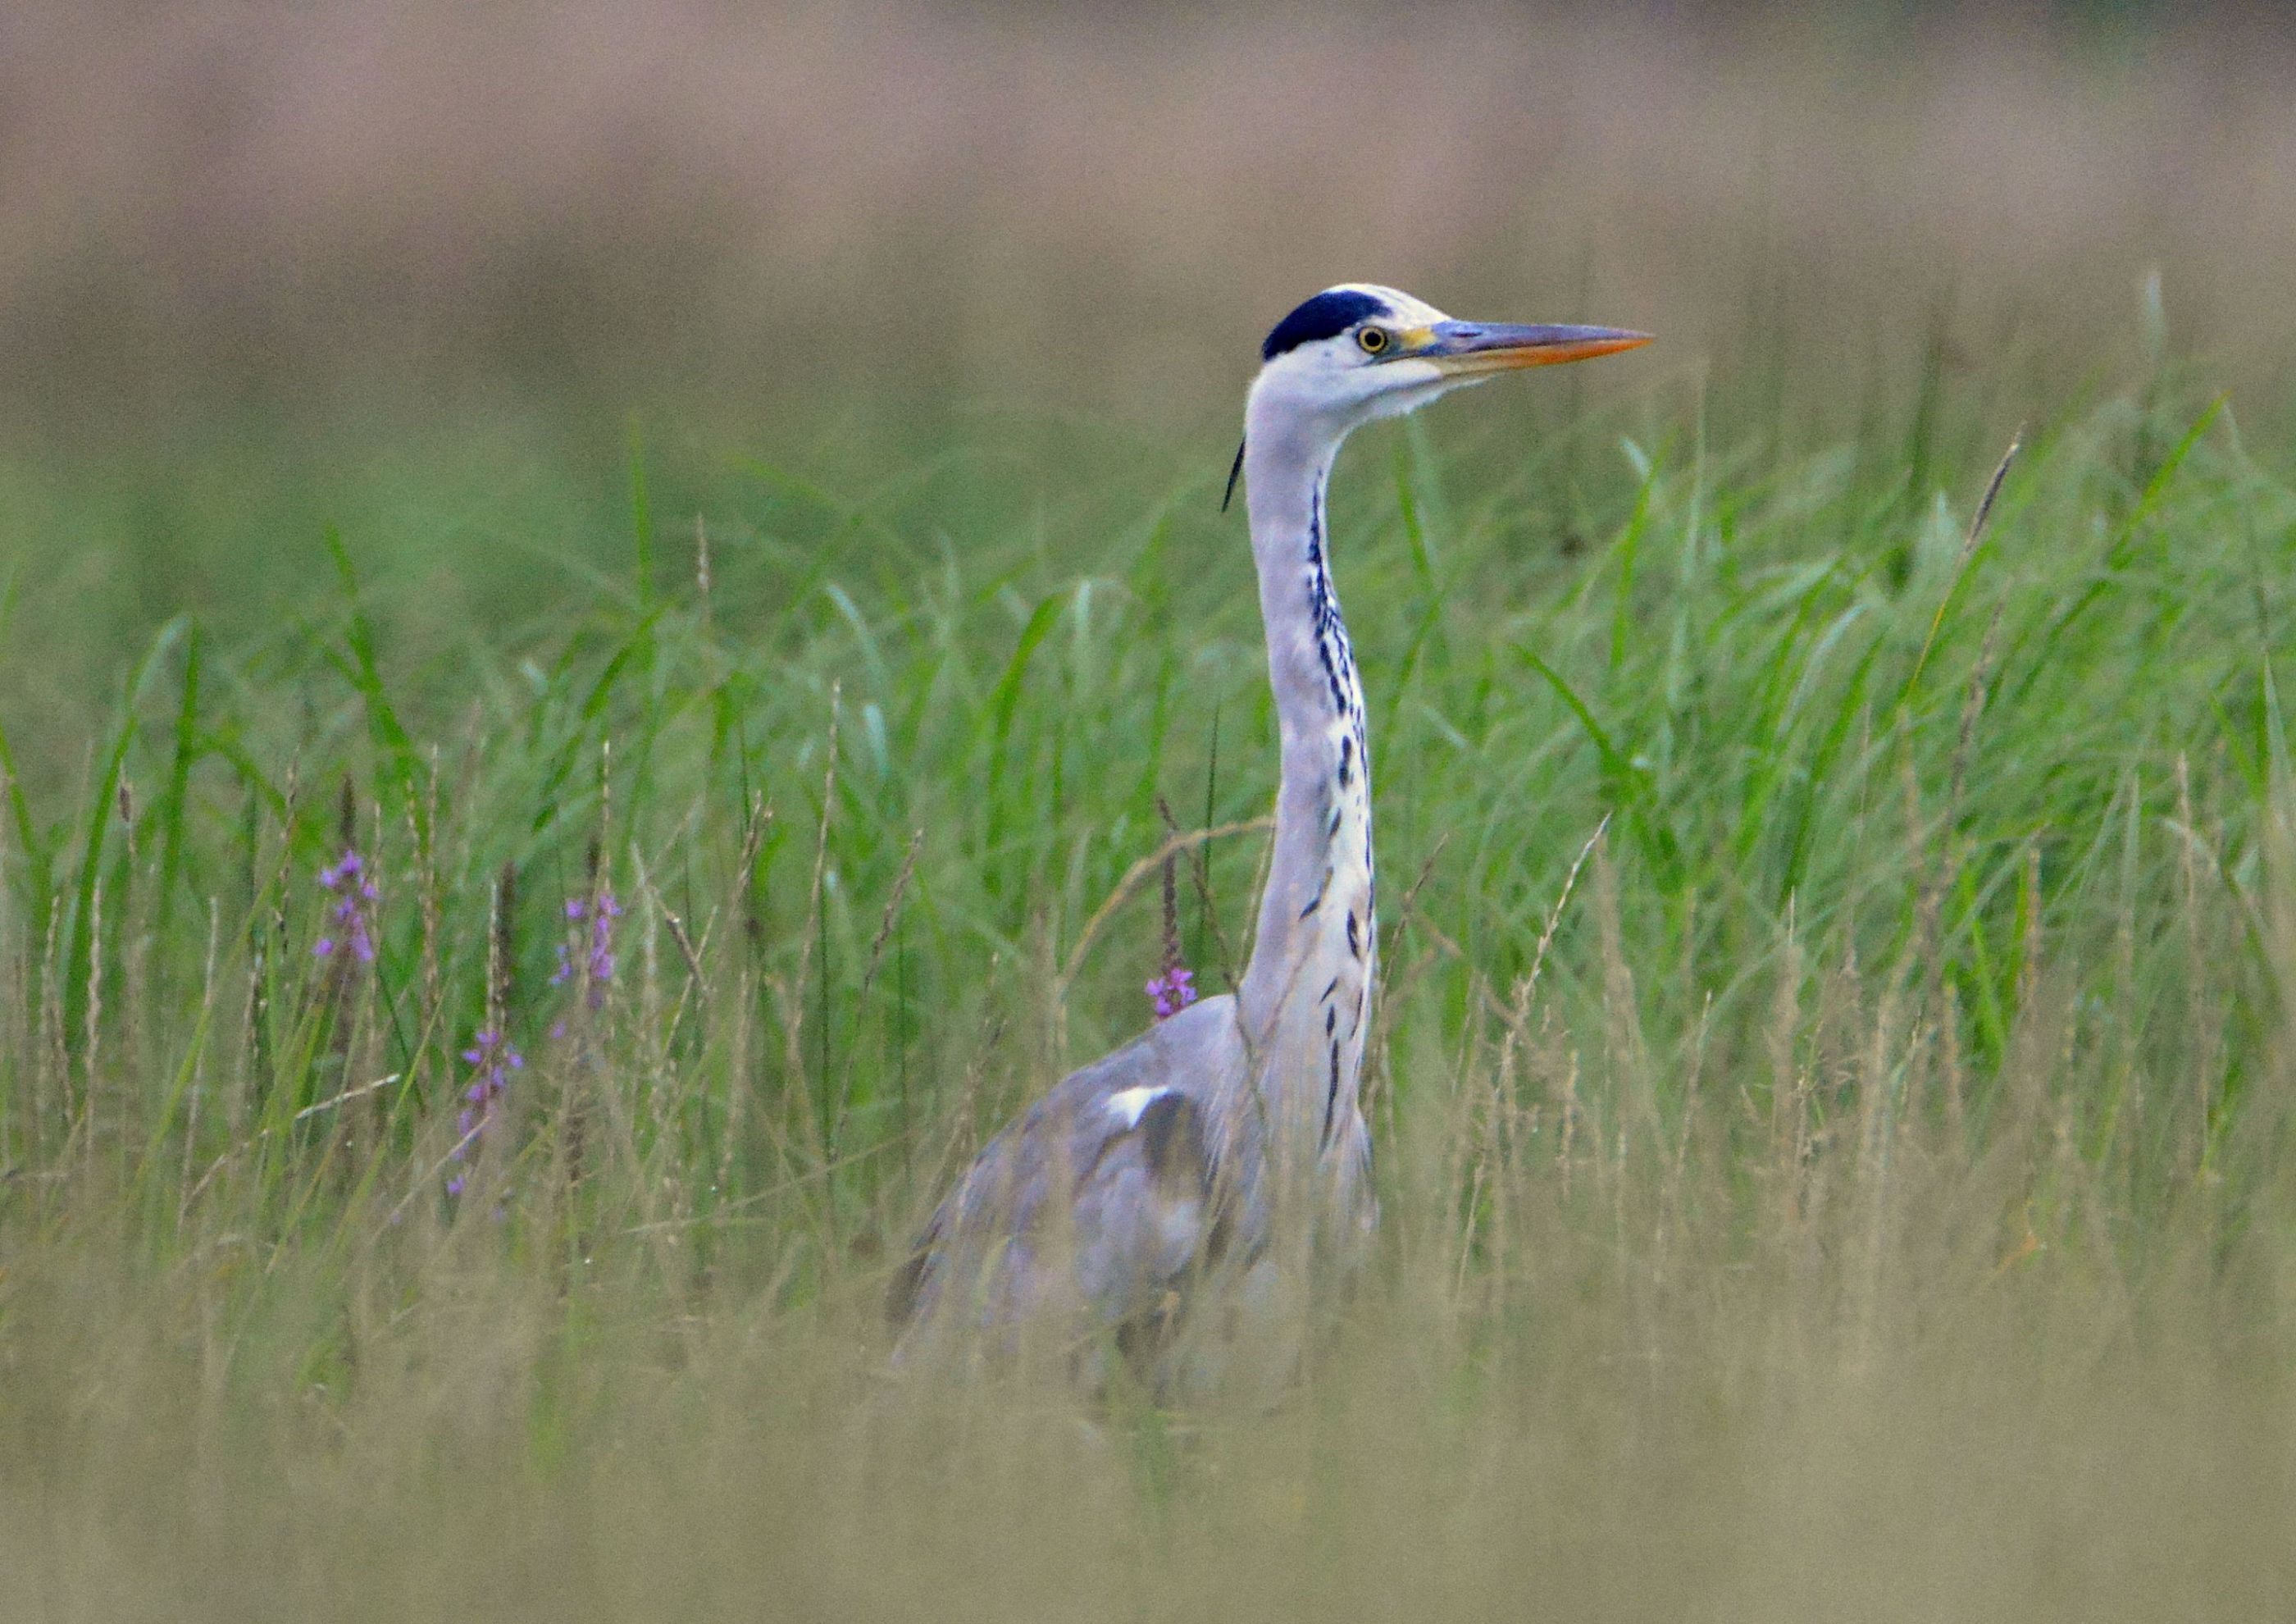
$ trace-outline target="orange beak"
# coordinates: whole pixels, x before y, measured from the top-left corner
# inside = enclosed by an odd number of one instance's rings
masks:
[[[1446,321],[1429,327],[1425,344],[1404,354],[1409,358],[1431,360],[1448,373],[1469,374],[1572,362],[1632,349],[1651,341],[1651,335],[1630,331],[1591,326],[1491,324]]]

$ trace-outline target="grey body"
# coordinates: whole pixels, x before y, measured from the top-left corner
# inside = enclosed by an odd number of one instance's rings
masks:
[[[1185,1396],[1234,1382],[1242,1366],[1255,1388],[1283,1379],[1295,1357],[1320,1287],[1346,1278],[1376,1224],[1371,1145],[1357,1093],[1376,981],[1376,926],[1368,734],[1360,684],[1331,571],[1324,504],[1332,463],[1349,430],[1372,417],[1402,412],[1501,368],[1628,348],[1640,338],[1598,329],[1469,327],[1390,288],[1335,288],[1302,306],[1271,334],[1247,406],[1243,472],[1282,757],[1274,844],[1250,958],[1236,995],[1203,999],[1060,1083],[985,1148],[928,1224],[891,1296],[903,1358],[939,1333],[991,1348],[1018,1345],[1036,1330],[1088,1378],[1118,1357],[1159,1394]]]
[[[1010,1352],[1032,1327],[1048,1339],[1039,1346],[1096,1387],[1111,1357],[1129,1362],[1133,1376],[1163,1396],[1200,1394],[1226,1380],[1238,1346],[1262,1348],[1250,1379],[1261,1386],[1288,1372],[1296,1335],[1289,1318],[1303,1308],[1283,1287],[1298,1272],[1274,1245],[1283,1193],[1270,1170],[1270,1126],[1258,1104],[1235,999],[1225,996],[1201,1000],[1059,1084],[988,1144],[935,1214],[896,1286],[891,1310],[905,1330],[903,1357],[935,1332],[961,1334],[977,1346]],[[1332,1146],[1351,1194],[1348,1227],[1359,1236],[1371,1229],[1369,1139],[1352,1108]]]

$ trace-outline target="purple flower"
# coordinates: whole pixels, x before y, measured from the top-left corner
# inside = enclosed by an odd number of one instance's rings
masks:
[[[1146,983],[1145,990],[1153,1001],[1155,1016],[1160,1021],[1169,1018],[1195,1001],[1198,995],[1193,985],[1193,972],[1176,964],[1167,969],[1161,976]]]
[[[1160,1021],[1167,1020],[1196,1001],[1198,995],[1193,985],[1193,973],[1182,964],[1179,941],[1176,854],[1168,854],[1163,861],[1162,885],[1162,974],[1146,983],[1145,990],[1152,1001],[1155,1018]],[[1178,833],[1168,807],[1160,796],[1157,806],[1167,824]]]
[[[603,1006],[606,986],[613,980],[618,964],[613,949],[614,922],[624,914],[610,889],[601,889],[594,904],[581,898],[569,898],[565,905],[565,915],[570,922],[587,922],[588,931],[577,933],[581,944],[578,966],[586,982],[587,1005],[593,1011]],[[558,964],[551,978],[552,985],[562,985],[575,978],[578,969],[575,946],[562,941],[557,947]]]
[[[497,1101],[507,1090],[512,1074],[523,1069],[523,1057],[499,1029],[487,1029],[475,1032],[471,1047],[462,1051],[462,1059],[473,1069],[472,1079],[463,1094],[466,1103],[457,1115],[458,1139],[449,1156],[460,1162],[482,1138],[496,1111]],[[446,1189],[451,1197],[462,1193],[463,1177],[459,1172],[450,1177]]]
[[[314,957],[324,960],[343,950],[362,964],[372,964],[377,955],[373,937],[373,914],[380,891],[356,849],[348,848],[338,863],[320,870],[318,882],[334,898],[328,910],[332,929],[314,944]]]

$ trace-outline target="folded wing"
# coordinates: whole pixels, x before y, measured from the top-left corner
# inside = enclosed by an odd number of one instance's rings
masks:
[[[1129,1343],[1153,1337],[1178,1311],[1193,1275],[1218,1258],[1229,1235],[1221,1193],[1222,1102],[1233,1099],[1243,1062],[1230,998],[1207,998],[1060,1084],[985,1148],[928,1224],[912,1257],[895,1279],[887,1308],[906,1346],[926,1325],[940,1322],[991,1330],[1043,1315],[1068,1313]]]

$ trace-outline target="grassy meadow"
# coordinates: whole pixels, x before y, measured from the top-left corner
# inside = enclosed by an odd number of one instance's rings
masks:
[[[723,398],[677,406],[678,354],[603,411],[594,377],[447,390],[434,413],[316,411],[290,369],[70,444],[25,429],[0,456],[0,1613],[12,1619],[1289,1618],[2258,1619],[2296,1605],[2296,773],[2284,683],[2296,553],[2283,329],[2241,349],[2241,252],[2296,220],[2295,201],[2150,283],[2120,259],[2054,283],[2052,254],[2183,241],[2143,208],[1986,243],[1998,287],[1753,253],[1666,272],[1660,307],[1708,314],[1677,347],[1497,385],[1357,438],[1332,496],[1335,564],[1371,705],[1386,981],[1365,1074],[1385,1216],[1371,1276],[1285,1403],[1266,1413],[1086,1412],[1064,1390],[890,1370],[882,1292],[912,1229],[983,1136],[1056,1079],[1145,1023],[1169,895],[1200,985],[1225,987],[1244,959],[1275,756],[1242,517],[1218,508],[1258,307],[1221,351],[1170,305],[1091,300],[1095,259],[1062,248],[1072,310],[1176,349],[1201,374],[1125,412],[1046,362],[982,387],[962,357],[823,397],[804,356],[742,428]],[[1647,324],[1635,282],[1592,269],[1554,309],[1487,266],[1470,314]],[[2272,152],[2233,101],[2190,152],[2203,181]],[[2175,103],[2176,73],[2057,66],[2004,65]],[[2077,349],[2012,318],[2046,289],[2101,316]],[[1800,277],[1834,380],[1786,388],[1808,351],[1781,316]],[[1570,140],[1646,175],[1648,149],[1587,112]],[[1816,48],[1749,37],[1715,94]],[[1014,330],[987,264],[957,349]],[[1142,46],[1113,26],[1041,45],[1120,69]],[[939,289],[881,242],[877,300]],[[2187,229],[2255,193],[2191,182]],[[1876,119],[1867,156],[1920,145],[1912,116]],[[2033,105],[1972,92],[1964,112],[2012,126]],[[1168,291],[1219,271],[1174,250]],[[1584,62],[1617,36],[1553,25]],[[1949,195],[1954,153],[1906,162]],[[1242,92],[1199,62],[1210,105]]]

